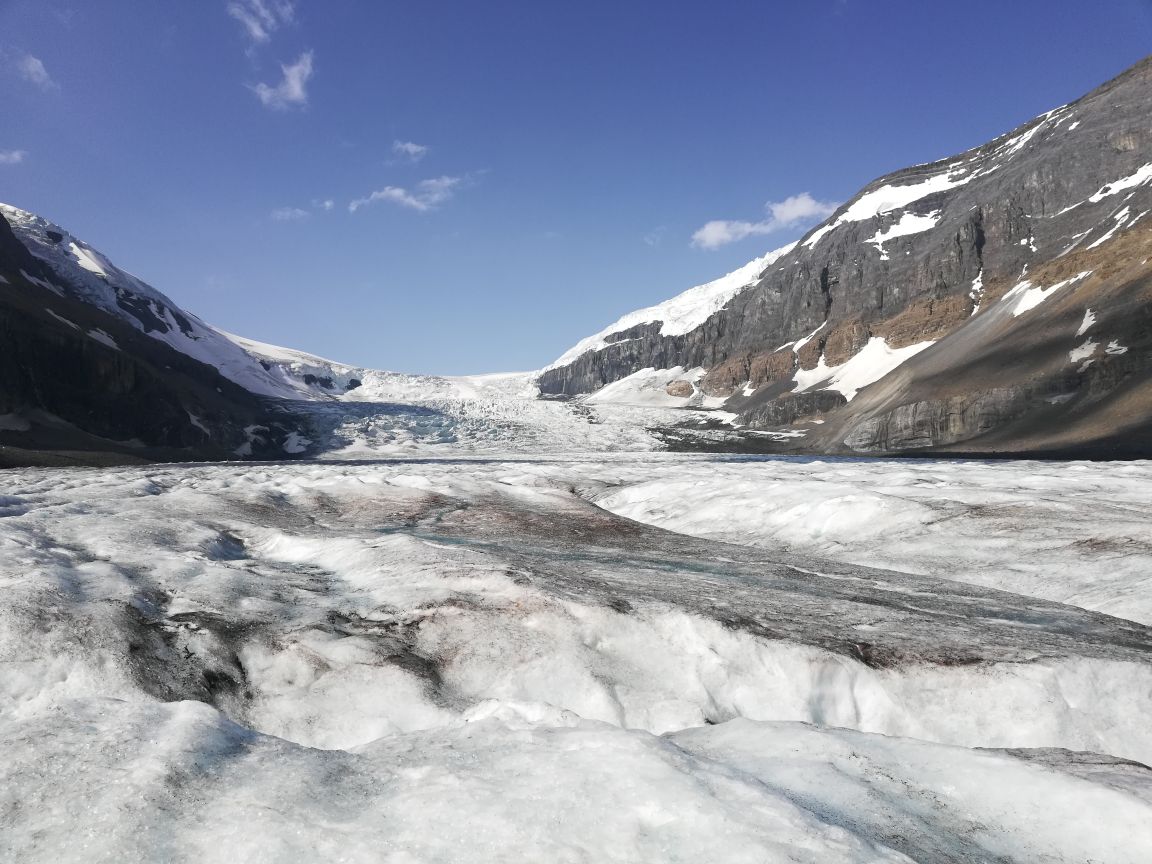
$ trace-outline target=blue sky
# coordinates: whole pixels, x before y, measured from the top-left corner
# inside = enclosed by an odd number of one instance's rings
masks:
[[[627,310],[660,301],[795,238],[836,203],[879,174],[972,147],[1095,87],[1152,51],[1152,1],[974,0],[959,5],[903,0],[717,0],[713,2],[445,0],[401,3],[372,0],[0,0],[0,199],[58,222],[211,323],[248,336],[367,366],[442,374],[538,368]]]

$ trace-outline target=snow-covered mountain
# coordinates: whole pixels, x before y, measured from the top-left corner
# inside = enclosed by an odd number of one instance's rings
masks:
[[[299,422],[267,396],[276,389],[257,362],[146,284],[112,265],[107,258],[54,224],[9,206],[0,210],[0,427],[0,464],[46,461],[60,463],[230,457],[242,452],[262,456],[283,455],[282,443],[299,432]]]
[[[57,225],[37,215],[0,203],[0,213],[25,248],[51,271],[51,278],[35,283],[56,293],[82,301],[124,321],[151,338],[191,358],[217,369],[222,375],[255,395],[286,399],[313,399],[347,390],[348,381],[334,382],[328,380],[335,368],[346,368],[306,354],[261,345],[218,330],[180,307],[155,288],[116,266],[103,254]],[[304,379],[313,368],[323,380]]]
[[[769,430],[795,450],[856,453],[938,451],[1078,453],[1096,455],[1147,455],[1152,424],[1152,265],[1152,137],[1146,120],[1152,112],[1152,57],[1072,104],[1058,108],[993,141],[952,158],[895,172],[871,183],[794,246],[753,262],[725,279],[628,316],[575,346],[540,375],[542,392],[573,396],[598,392],[606,385],[650,399],[659,390],[668,404],[710,404],[734,413],[745,429]]]

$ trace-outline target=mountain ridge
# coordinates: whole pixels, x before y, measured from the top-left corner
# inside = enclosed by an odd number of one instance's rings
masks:
[[[1114,326],[1113,335],[1080,359],[1086,394],[1102,388],[1102,377],[1141,375],[1147,368],[1146,312],[1108,263],[1136,253],[1124,236],[1147,234],[1144,216],[1152,206],[1152,132],[1149,128],[1152,57],[1084,96],[963,153],[886,174],[867,185],[695,330],[667,338],[654,323],[542,373],[541,392],[574,397],[648,369],[705,369],[693,388],[737,414],[745,427],[797,432],[790,445],[815,452],[895,452],[963,446],[980,452],[1057,447],[1096,452],[1108,436],[1101,430],[1089,432],[1081,417],[1055,417],[1085,427],[1081,439],[1041,441],[1033,428],[1018,442],[987,434],[1043,409],[1048,399],[1064,399],[1083,412],[1066,370],[1025,368],[1010,351],[1000,350],[1000,367],[1018,367],[1009,381],[971,380],[962,399],[913,410],[905,406],[932,402],[915,370],[941,372],[929,359],[943,350],[939,343],[965,330],[971,357],[987,349],[972,332],[984,329],[989,337],[1042,341],[1026,331],[1065,326],[1059,313],[1070,295],[1099,300],[1097,327]],[[988,316],[1003,297],[1060,295],[1058,304],[1030,304],[1029,327],[989,327]],[[1115,253],[1106,259],[1094,254],[1086,276],[1072,284],[1058,263],[1074,252],[1099,248]],[[850,409],[856,393],[889,378],[895,369],[904,369],[905,391],[891,388],[883,405],[871,397]],[[915,347],[921,351],[868,380],[869,356]],[[1152,397],[1142,395],[1116,420],[1139,429],[1152,411]],[[836,390],[838,374],[864,383],[846,396]],[[1147,271],[1124,273],[1126,282],[1147,282]],[[1083,341],[1064,348],[1066,356],[1088,347]],[[954,364],[969,360],[952,350]],[[1105,320],[1114,300],[1117,315]]]
[[[315,453],[343,411],[364,429],[390,424],[405,405],[452,410],[434,422],[412,415],[420,440],[455,441],[455,428],[483,438],[485,421],[525,429],[524,414],[552,424],[556,411],[531,408],[533,398],[571,400],[565,435],[550,440],[573,440],[609,406],[634,406],[664,414],[637,414],[633,421],[674,449],[723,449],[856,455],[887,454],[1056,455],[1125,458],[1152,454],[1152,218],[1152,56],[1083,97],[960,154],[888,173],[871,182],[801,238],[724,276],[624,316],[535,373],[447,378],[364,369],[233,335],[202,321],[53,222],[0,204],[0,326],[4,332],[0,413],[0,461],[19,462],[37,447],[76,459],[288,458]]]

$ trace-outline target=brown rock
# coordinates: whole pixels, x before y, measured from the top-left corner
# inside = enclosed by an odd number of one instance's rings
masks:
[[[746,383],[750,383],[755,387],[792,377],[796,365],[795,356],[789,347],[778,351],[753,354],[742,354],[712,368],[700,383],[700,389],[708,396],[730,396]]]
[[[792,377],[795,367],[795,356],[790,348],[778,351],[757,355],[752,359],[747,380],[756,386]]]
[[[873,333],[884,338],[891,348],[900,348],[930,340],[940,340],[971,316],[974,301],[966,294],[955,294],[937,298],[922,298],[913,302],[900,314],[886,321],[874,323],[871,327]]]
[[[857,319],[842,322],[829,331],[824,341],[823,351],[827,365],[834,366],[844,363],[856,354],[868,341],[871,334],[868,327]]]
[[[749,379],[749,368],[752,357],[748,354],[740,354],[713,367],[699,383],[700,388],[707,396],[720,397],[730,396],[740,385]]]
[[[804,344],[796,355],[799,367],[805,370],[810,370],[816,368],[819,364],[819,360],[823,352],[824,337],[822,332]]]

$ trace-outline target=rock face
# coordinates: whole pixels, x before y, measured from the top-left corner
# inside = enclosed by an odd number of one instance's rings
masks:
[[[1152,57],[1075,103],[1056,109],[985,145],[952,158],[899,171],[874,181],[792,249],[784,250],[691,331],[669,333],[656,306],[647,322],[630,315],[627,331],[605,331],[593,349],[567,356],[540,376],[542,393],[578,395],[644,368],[707,368],[700,387],[753,427],[793,426],[806,435],[789,439],[795,447],[814,451],[871,453],[936,450],[1129,456],[1152,454],[1152,313],[1152,266],[1152,73]]]
[[[296,428],[292,416],[221,375],[218,370],[149,335],[146,327],[193,327],[180,311],[158,306],[140,293],[123,292],[125,316],[117,315],[92,302],[81,285],[70,281],[29,251],[0,210],[0,466],[16,464],[91,464],[156,460],[225,459],[240,456],[285,456],[279,442]],[[65,242],[65,236],[49,229],[42,235],[50,242]]]

